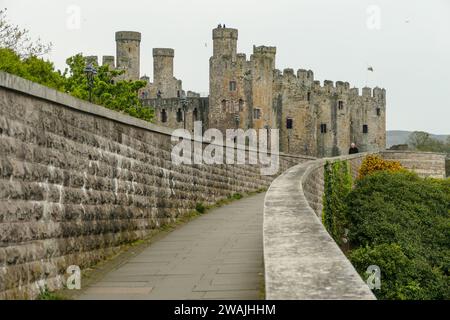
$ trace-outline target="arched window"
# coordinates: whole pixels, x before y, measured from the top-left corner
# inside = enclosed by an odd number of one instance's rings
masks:
[[[221,101],[222,111],[225,112],[226,112],[227,101],[225,99]]]
[[[167,113],[165,109],[162,109],[161,112],[161,121],[162,123],[166,123],[167,121]]]
[[[178,122],[182,122],[183,120],[183,114],[181,109],[180,107],[177,111],[176,117],[177,121]]]

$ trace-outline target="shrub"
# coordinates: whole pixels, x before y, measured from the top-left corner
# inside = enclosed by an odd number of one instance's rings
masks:
[[[379,171],[387,171],[394,172],[398,171],[405,170],[401,164],[397,161],[393,161],[385,160],[380,157],[376,155],[368,155],[363,161],[359,170],[358,179],[362,179],[366,176]]]
[[[405,171],[392,172],[380,171],[366,176],[356,182],[356,186],[350,193],[347,199],[346,217],[349,223],[349,240],[353,249],[350,258],[360,273],[372,264],[379,265],[384,274],[383,283],[386,289],[376,293],[380,298],[391,299],[449,299],[450,253],[450,180],[426,179],[419,178],[416,174]]]

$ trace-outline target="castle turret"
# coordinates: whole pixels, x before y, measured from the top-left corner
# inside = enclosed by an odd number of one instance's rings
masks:
[[[98,56],[86,56],[85,58],[86,64],[91,64],[95,66],[98,66]]]
[[[210,59],[210,88],[209,105],[210,103],[209,124],[210,126],[224,131],[228,129],[248,126],[248,117],[244,110],[248,104],[248,100],[245,95],[243,75],[245,66],[245,56],[237,54],[238,29],[232,29],[219,27],[213,30],[213,55]]]
[[[229,28],[217,28],[213,30],[213,56],[217,57],[218,56],[230,56],[234,59],[236,55],[237,51],[238,30]]]
[[[178,85],[174,79],[174,49],[168,48],[153,48],[153,66],[154,84],[158,90],[160,90],[162,94],[162,97],[177,97]]]
[[[140,49],[141,35],[139,32],[125,31],[116,32],[117,64],[117,69],[124,69],[125,73],[123,76],[124,79],[135,80],[139,80],[140,76]]]
[[[115,67],[115,57],[113,56],[103,56],[102,59],[102,66],[109,65],[110,69],[114,69]]]
[[[253,127],[258,129],[267,128],[274,128],[277,126],[276,121],[276,116],[273,112],[273,94],[272,90],[273,80],[273,71],[275,68],[276,47],[260,46],[254,46],[251,58],[253,79],[252,84],[252,101],[253,109],[257,111],[252,115],[253,121]]]

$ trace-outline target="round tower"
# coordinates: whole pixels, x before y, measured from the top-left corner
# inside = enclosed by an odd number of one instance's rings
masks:
[[[217,28],[213,30],[213,56],[217,57],[218,56],[230,56],[234,58],[236,56],[237,50],[238,30],[230,28]]]
[[[174,84],[174,49],[168,48],[153,48],[153,69],[154,83],[161,92],[163,97],[175,97],[177,96],[175,91],[176,87]]]
[[[117,66],[118,69],[123,69],[127,72],[122,77],[128,80],[139,80],[140,76],[140,49],[141,35],[139,32],[127,31],[119,31],[121,32],[116,32]]]

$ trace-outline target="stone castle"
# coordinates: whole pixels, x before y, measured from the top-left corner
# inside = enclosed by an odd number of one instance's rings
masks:
[[[213,54],[210,61],[209,97],[202,97],[193,91],[183,91],[182,82],[174,77],[174,50],[169,48],[153,48],[153,83],[147,76],[140,77],[140,49],[141,35],[137,32],[116,32],[116,59],[112,56],[103,56],[102,63],[125,71],[123,79],[146,80],[148,85],[139,93],[144,105],[155,108],[155,123],[162,126],[192,130],[196,121],[203,121],[203,129],[216,128],[223,131],[227,129],[280,129],[280,151],[287,153],[320,157],[334,156],[347,154],[350,144],[355,141],[361,151],[372,151],[386,148],[386,90],[378,88],[363,88],[361,94],[357,88],[351,88],[348,82],[325,80],[323,84],[314,79],[313,71],[300,69],[295,73],[293,69],[286,69],[282,71],[276,69],[276,47],[262,46],[255,46],[249,60],[244,53],[237,53],[238,30],[220,26],[213,30]],[[96,62],[98,57],[90,56],[90,60]]]

